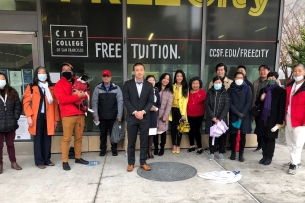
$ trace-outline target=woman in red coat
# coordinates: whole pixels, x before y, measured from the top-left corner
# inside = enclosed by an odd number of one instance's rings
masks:
[[[188,121],[190,125],[189,138],[190,144],[190,148],[186,151],[189,152],[195,151],[195,147],[194,140],[196,140],[197,147],[198,147],[196,155],[202,154],[203,150],[202,148],[201,135],[201,124],[202,124],[205,111],[204,105],[206,97],[206,92],[202,89],[202,82],[199,77],[194,77],[190,80],[189,84],[190,90],[189,94],[189,98],[187,106],[187,111]]]

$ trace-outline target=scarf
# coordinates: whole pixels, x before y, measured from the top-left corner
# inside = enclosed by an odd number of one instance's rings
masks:
[[[38,84],[39,87],[44,89],[45,93],[46,96],[49,104],[52,104],[53,100],[53,99],[48,87],[48,82],[44,83],[43,83],[39,81]]]
[[[238,92],[244,88],[244,86],[245,82],[244,82],[240,85],[239,86],[234,82],[236,81],[233,81],[230,86],[230,89],[236,92]]]
[[[264,105],[262,117],[263,122],[264,120],[264,124],[266,127],[267,123],[267,120],[270,114],[271,107],[272,95],[272,90],[278,86],[278,85],[277,81],[275,84],[271,86],[267,85],[265,89],[266,89],[266,95]]]

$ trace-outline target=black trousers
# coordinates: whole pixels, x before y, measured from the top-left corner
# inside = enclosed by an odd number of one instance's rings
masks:
[[[47,127],[46,118],[44,113],[40,113],[38,118],[37,119],[36,130],[36,134],[37,135],[33,136],[34,150],[34,158],[35,164],[36,166],[43,165],[47,165],[51,163],[51,136],[48,136],[47,133]]]
[[[100,122],[99,126],[100,130],[100,148],[102,152],[106,152],[107,148],[107,135],[108,129],[111,137],[111,134],[114,122],[117,120],[115,119],[101,119]],[[117,149],[117,143],[111,143],[112,147],[111,148],[112,151],[116,151]]]
[[[166,143],[166,131],[164,132],[160,135],[161,138],[160,147],[164,147]],[[159,142],[159,135],[155,135],[157,136],[154,136],[153,141],[154,139],[154,145],[155,147],[158,146]]]
[[[178,124],[179,126],[179,121],[181,118],[181,114],[179,108],[172,107],[171,112],[172,110],[172,114],[171,129],[171,136],[173,145],[180,146],[181,139],[182,135],[182,133],[181,133],[177,130]]]
[[[227,138],[226,134],[222,134],[220,137],[216,138],[215,139],[214,145],[212,145],[213,136],[212,138],[210,135],[209,140],[209,144],[210,154],[214,154],[215,150],[215,149],[218,145],[219,149],[219,153],[224,153],[225,151],[226,138]]]
[[[269,156],[267,157],[272,158],[274,154],[275,146],[275,138],[268,138],[264,136],[261,136],[262,146],[263,156]]]
[[[128,165],[134,165],[135,163],[135,148],[137,137],[138,129],[140,132],[140,164],[142,165],[146,163],[148,146],[149,126],[150,125],[149,121],[145,120],[139,120],[137,121],[127,121],[128,142],[128,152],[127,150],[128,156]]]
[[[246,140],[246,134],[242,134],[241,132],[240,137],[241,137],[240,144],[239,152],[243,153],[244,151]],[[230,137],[230,141],[233,153],[235,151],[236,141],[237,134],[231,134]]]
[[[257,135],[257,140],[258,144],[257,148],[262,148],[262,135]],[[260,117],[261,116],[255,118],[256,127],[257,126],[259,125],[259,118],[262,118]]]
[[[188,121],[190,125],[189,138],[190,146],[193,146],[194,144],[194,140],[195,138],[196,142],[198,148],[202,148],[201,135],[200,127],[201,127],[203,119],[203,116],[193,117],[188,116]]]

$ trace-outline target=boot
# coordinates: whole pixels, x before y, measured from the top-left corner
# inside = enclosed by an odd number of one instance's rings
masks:
[[[164,144],[161,143],[160,146],[161,147],[159,152],[158,156],[162,156],[164,153]]]
[[[3,170],[3,164],[0,164],[0,174],[2,174]]]
[[[22,168],[15,162],[11,162],[11,168],[17,170],[22,170]]]
[[[264,155],[263,154],[263,158],[259,161],[259,164],[264,164],[265,161],[267,157]]]
[[[272,161],[272,157],[267,156],[263,164],[266,165],[270,165]]]
[[[158,142],[155,142],[155,139],[154,142],[154,155],[158,155],[158,149],[159,151],[158,146]],[[157,136],[158,136],[158,135],[157,134]]]
[[[265,161],[267,157],[266,152],[265,154],[263,149],[263,154],[262,152],[263,157],[259,162],[259,164],[264,164]]]
[[[148,154],[147,159],[151,159],[149,158],[153,159],[154,157],[152,153],[152,146],[153,140],[153,136],[149,136],[148,141]]]
[[[245,160],[243,156],[243,152],[240,151],[239,154],[239,160],[240,162],[244,162],[244,160]]]
[[[233,150],[232,149],[230,159],[233,160],[237,159],[236,158],[236,152]]]

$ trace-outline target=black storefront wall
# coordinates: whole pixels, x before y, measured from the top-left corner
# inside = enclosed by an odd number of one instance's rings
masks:
[[[49,14],[47,19],[44,23],[44,27],[49,29],[44,29],[45,60],[51,62],[58,62],[66,60],[78,63],[122,63],[123,53],[122,20],[122,5],[106,3],[100,4],[85,3],[79,4],[73,4],[73,2],[66,4],[51,1],[45,4]],[[201,21],[197,19],[196,24],[192,23],[191,12],[195,12],[192,4],[188,3],[179,7],[167,7],[128,5],[127,10],[129,18],[131,18],[132,28],[127,30],[127,56],[128,63],[137,63],[140,59],[143,64],[200,64],[201,52]],[[70,44],[77,40],[79,29],[83,29],[86,25],[88,35],[87,44],[84,38],[80,39],[83,43],[81,47],[77,46],[71,47]],[[202,12],[201,8],[195,7],[197,13],[200,15],[195,18],[202,18]],[[62,34],[59,38],[55,33],[59,29]],[[153,38],[148,40],[150,33],[153,33]],[[71,21],[67,18],[67,14],[71,14]],[[68,35],[62,37],[65,30]],[[71,33],[74,33],[74,38],[71,37]],[[86,36],[83,33],[82,37]],[[60,52],[58,55],[57,50]]]
[[[208,0],[207,14],[203,14],[200,2],[184,0],[175,1],[176,5],[171,1],[159,0],[152,1],[151,5],[143,5],[143,1],[134,0],[132,4],[127,0],[127,15],[130,19],[131,25],[127,32],[127,66],[140,62],[150,65],[156,71],[174,71],[181,68],[187,71],[188,77],[198,76],[201,68],[202,24],[202,19],[206,20],[206,33],[205,66],[204,83],[208,83],[215,74],[214,66],[221,61],[232,66],[242,64],[253,67],[263,64],[274,66],[275,62],[280,1],[263,1],[247,0],[245,4],[239,5],[237,0]],[[42,5],[45,64],[49,70],[58,72],[63,61],[67,61],[73,64],[75,72],[87,72],[95,77],[91,85],[91,91],[100,81],[100,71],[107,68],[113,72],[115,82],[122,86],[123,76],[123,52],[122,5],[113,3],[115,1],[104,1],[94,4],[86,0],[72,0],[68,3],[57,0],[43,0]],[[90,115],[87,119],[86,131],[98,130],[92,123]],[[56,45],[56,39],[65,42]],[[153,33],[153,37],[149,41],[149,36]],[[55,30],[50,30],[53,24]],[[130,76],[131,70],[126,75]]]
[[[262,4],[255,4],[259,1],[246,1],[246,4],[238,5],[243,8],[237,8],[238,4],[234,1],[227,1],[226,7],[220,9],[216,3],[210,5],[207,10],[206,43],[206,65],[214,65],[220,62],[227,64],[242,64],[255,65],[268,64],[274,68],[276,56],[276,48],[278,41],[278,30],[281,1],[260,1]]]
[[[65,60],[88,63],[121,63],[123,54],[122,25],[122,5],[109,3],[93,4],[87,1],[81,3],[63,3],[52,1],[45,1],[47,19],[44,23],[45,49],[45,61],[61,61]],[[215,1],[208,1],[207,15],[206,50],[205,59],[206,65],[213,65],[219,62],[223,62],[227,64],[249,64],[254,65],[265,64],[274,65],[275,61],[277,40],[278,22],[280,5],[280,1],[263,1],[260,7],[253,1],[247,1],[244,8],[236,8],[236,1],[222,1],[226,4],[220,4]],[[167,6],[127,5],[127,14],[131,19],[131,26],[137,29],[127,29],[127,51],[128,63],[134,63],[141,59],[143,63],[156,64],[200,64],[201,54],[201,16],[197,16],[197,25],[192,14],[194,10],[200,15],[199,8],[185,1],[181,1],[179,7]],[[58,25],[69,25],[77,33],[79,25],[87,26],[88,43],[80,54],[78,47],[53,46],[57,37],[52,37],[52,42],[48,43],[49,37],[56,35],[49,29],[51,24]],[[52,54],[51,45],[59,50],[63,49],[67,53],[60,56]],[[154,34],[152,40],[148,40],[150,32]],[[250,11],[256,9],[256,13]]]

